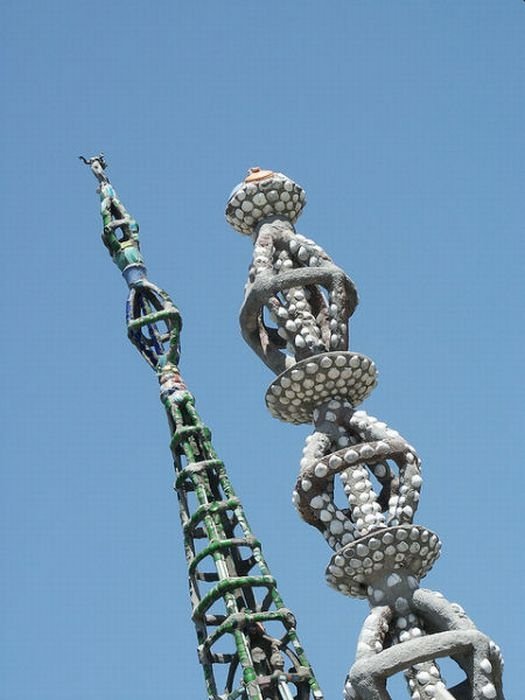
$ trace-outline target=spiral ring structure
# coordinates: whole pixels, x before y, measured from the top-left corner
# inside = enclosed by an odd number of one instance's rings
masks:
[[[349,350],[348,322],[359,300],[353,282],[317,243],[295,232],[294,224],[307,201],[303,188],[282,174],[253,167],[245,181],[235,188],[226,206],[226,219],[236,230],[253,238],[254,252],[240,315],[242,335],[255,352],[277,375],[266,393],[266,403],[272,416],[293,424],[313,423],[313,433],[307,438],[292,500],[303,520],[319,530],[333,551],[326,573],[327,583],[342,594],[368,600],[371,609],[359,636],[355,661],[348,674],[344,691],[346,700],[390,700],[386,680],[395,673],[404,672],[411,700],[503,700],[501,650],[485,635],[479,632],[460,606],[449,602],[439,593],[420,588],[420,582],[439,557],[441,542],[434,532],[413,522],[422,487],[421,462],[414,448],[399,433],[357,407],[369,396],[377,382],[377,369],[372,359]],[[464,681],[448,689],[439,667],[438,658],[451,657],[465,673]]]

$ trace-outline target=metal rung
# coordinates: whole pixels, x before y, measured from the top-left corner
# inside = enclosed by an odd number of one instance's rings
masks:
[[[192,615],[193,621],[201,618],[202,614],[207,610],[226,593],[239,589],[246,586],[251,587],[264,587],[270,589],[276,586],[276,582],[273,576],[265,575],[267,576],[254,576],[236,577],[220,581],[199,603],[195,608]]]

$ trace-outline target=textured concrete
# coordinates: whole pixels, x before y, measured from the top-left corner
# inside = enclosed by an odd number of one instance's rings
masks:
[[[420,580],[428,573],[439,556],[441,545],[437,534],[413,522],[422,489],[421,462],[414,448],[399,433],[357,407],[376,386],[377,370],[372,360],[361,353],[349,351],[349,320],[358,302],[354,283],[317,243],[295,232],[294,224],[306,201],[304,189],[282,174],[256,169],[232,192],[225,214],[235,229],[253,238],[254,250],[240,318],[243,338],[277,376],[266,393],[267,406],[274,417],[295,424],[312,422],[314,431],[306,440],[293,499],[301,518],[318,529],[334,552],[326,571],[327,583],[345,595],[369,599],[370,611],[359,636],[355,661],[348,674],[344,692],[346,700],[391,700],[385,684],[390,676],[403,671],[411,700],[503,700],[501,676],[502,660],[498,647],[475,627],[459,605],[448,602],[441,594],[420,588]],[[465,673],[465,681],[448,689],[436,660],[445,657],[453,659]],[[346,503],[337,503],[336,478],[341,481]]]

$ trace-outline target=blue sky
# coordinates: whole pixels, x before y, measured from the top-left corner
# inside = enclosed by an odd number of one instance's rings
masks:
[[[523,214],[525,5],[521,0],[405,0],[290,2],[86,2],[5,0],[1,9],[4,161],[2,197],[4,333],[2,425],[2,597],[4,605],[0,700],[132,700],[204,697],[204,685],[196,657],[167,431],[154,376],[127,341],[124,324],[125,285],[101,243],[95,179],[76,157],[105,151],[113,184],[141,226],[142,247],[152,280],[169,290],[184,317],[182,369],[225,462],[286,602],[299,618],[299,633],[327,697],[339,697],[367,605],[332,592],[323,582],[331,552],[317,532],[299,521],[290,501],[306,430],[277,422],[265,411],[263,397],[272,375],[241,340],[237,318],[252,245],[227,226],[222,213],[229,192],[252,164],[283,171],[305,187],[309,202],[296,228],[319,242],[356,282],[361,301],[351,323],[351,347],[375,359],[381,382],[363,408],[401,431],[423,458],[424,488],[416,521],[440,534],[444,553],[424,583],[464,606],[479,627],[501,644],[506,661],[506,697],[520,697],[523,555],[521,439],[523,435]]]

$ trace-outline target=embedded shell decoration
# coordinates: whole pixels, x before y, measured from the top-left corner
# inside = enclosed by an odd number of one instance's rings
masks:
[[[314,410],[322,403],[334,398],[346,400],[355,406],[362,402],[371,392],[377,384],[377,370],[374,362],[360,353],[346,352],[329,352],[310,357],[295,364],[277,377],[266,393],[266,404],[271,414],[275,417],[287,422],[298,424],[311,422]]]
[[[418,580],[426,575],[440,554],[441,543],[436,534],[421,526],[405,525],[391,528],[379,529],[339,550],[333,557],[326,571],[327,581],[332,587],[344,594],[360,598],[367,598],[367,584],[377,577],[394,570],[403,569]]]
[[[313,423],[313,433],[306,438],[293,501],[303,520],[318,529],[334,552],[326,571],[327,584],[344,595],[368,599],[371,611],[364,623],[358,640],[356,659],[345,681],[344,700],[392,700],[386,685],[388,677],[404,671],[411,700],[433,700],[460,697],[464,700],[504,700],[501,677],[502,661],[499,648],[475,626],[460,607],[447,601],[441,594],[420,588],[420,580],[429,572],[440,553],[441,543],[436,533],[413,522],[422,483],[420,461],[413,447],[388,425],[354,408],[369,395],[377,383],[377,368],[370,358],[349,350],[347,330],[356,299],[353,283],[317,244],[294,233],[292,226],[306,203],[304,191],[286,176],[257,168],[233,191],[226,209],[226,219],[239,232],[253,235],[255,248],[240,319],[244,337],[262,360],[277,374],[266,394],[266,404],[273,417],[294,424]],[[452,658],[465,671],[466,679],[450,689],[435,659]],[[265,311],[278,328],[265,326]],[[304,341],[310,328],[316,330],[310,343]],[[314,294],[325,303],[311,304]],[[340,480],[344,496],[335,490]]]
[[[252,168],[247,178],[234,189],[228,201],[225,214],[228,222],[235,230],[246,235],[251,235],[259,223],[266,219],[276,216],[287,218],[294,225],[306,203],[306,196],[304,191],[299,185],[283,174],[270,171],[263,171],[258,168]]]

